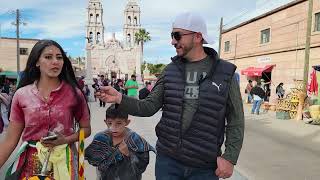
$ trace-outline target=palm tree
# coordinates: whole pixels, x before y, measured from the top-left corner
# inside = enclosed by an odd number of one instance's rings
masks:
[[[149,32],[148,33],[145,29],[141,28],[143,29],[139,29],[139,31],[135,33],[135,42],[139,44],[140,46],[141,44],[142,55],[143,53],[143,44],[146,42],[150,41],[151,39]]]
[[[136,61],[136,73],[139,73],[137,77],[139,80],[139,78],[141,71],[141,63],[143,60],[143,44],[146,42],[151,40],[151,38],[149,34],[149,32],[148,32],[144,29],[139,29],[139,31],[135,33],[135,44],[136,42],[139,46],[140,45],[141,50],[140,51],[140,60],[138,61]]]

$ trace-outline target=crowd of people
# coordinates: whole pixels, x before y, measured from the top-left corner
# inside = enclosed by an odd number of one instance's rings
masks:
[[[235,74],[236,66],[219,58],[218,53],[213,49],[202,44],[213,44],[213,39],[207,34],[207,26],[203,18],[196,13],[186,12],[178,15],[173,22],[171,37],[171,43],[176,50],[176,55],[163,71],[153,88],[149,82],[140,91],[135,75],[125,82],[121,79],[109,81],[104,75],[95,80],[93,85],[95,97],[99,99],[100,107],[105,107],[107,103],[113,103],[106,111],[104,122],[106,126],[105,130],[96,134],[85,151],[84,157],[89,163],[97,168],[97,176],[102,180],[110,179],[125,180],[141,180],[142,174],[149,163],[149,151],[156,152],[155,173],[156,180],[194,180],[199,179],[208,180],[228,179],[232,174],[241,150],[244,136],[244,114],[239,85]],[[76,79],[70,61],[62,48],[57,42],[50,40],[40,40],[33,47],[28,58],[26,68],[10,103],[9,124],[4,140],[0,144],[0,167],[2,167],[21,139],[21,143],[16,157],[6,174],[6,179],[28,179],[35,175],[44,174],[51,179],[74,180],[83,173],[83,169],[79,168],[78,154],[75,144],[81,136],[88,137],[91,133],[91,123],[90,118],[96,120],[95,114],[90,112],[87,101],[91,92],[83,77]],[[151,116],[160,110],[162,108],[162,116],[155,129],[158,138],[155,149],[142,137],[127,127],[130,122],[128,115],[141,116]],[[50,162],[50,166],[46,166],[46,162]],[[79,147],[84,146],[81,142]]]
[[[9,120],[8,116],[9,112],[10,104],[12,97],[16,89],[15,82],[16,81],[10,81],[9,79],[5,78],[2,84],[0,84],[0,134],[5,130],[6,130],[9,124]]]
[[[247,87],[246,85],[245,92],[246,96],[247,94],[246,101],[248,103],[252,103],[251,115],[256,113],[258,116],[260,112],[260,108],[263,102],[268,102],[270,98],[271,93],[270,86],[271,82],[266,82],[262,79],[258,81],[256,81],[248,80]],[[281,82],[276,88],[276,94],[278,98],[284,98],[285,93],[285,89],[283,87],[284,83]]]
[[[100,91],[100,87],[107,86],[111,86],[113,87],[119,92],[130,97],[138,99],[143,99],[147,97],[147,96],[151,91],[153,86],[152,86],[151,82],[147,81],[145,83],[145,87],[144,87],[139,90],[139,85],[136,79],[136,75],[131,75],[131,79],[127,80],[123,79],[119,79],[113,78],[110,81],[109,79],[104,77],[104,75],[99,75],[99,78],[94,78],[92,87],[94,91],[94,100],[97,101],[97,98],[95,94]],[[87,100],[88,99],[91,93],[89,88],[87,84],[84,84],[83,78],[79,78],[79,84],[82,84],[82,80],[84,85],[83,91],[86,96]],[[102,101],[99,99],[100,108],[101,107],[105,107],[106,103]]]

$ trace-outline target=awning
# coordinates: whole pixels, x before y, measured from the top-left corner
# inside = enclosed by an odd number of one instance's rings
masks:
[[[316,71],[320,71],[320,65],[316,65],[311,67],[313,67],[313,69],[315,69]]]
[[[277,65],[267,65],[263,67],[249,67],[243,70],[241,70],[241,74],[243,75],[250,76],[262,76],[263,72],[271,72],[273,68],[274,67]]]
[[[1,73],[0,71],[0,76],[6,76],[7,78],[11,78],[16,79],[18,76],[17,72],[13,71],[2,71]]]

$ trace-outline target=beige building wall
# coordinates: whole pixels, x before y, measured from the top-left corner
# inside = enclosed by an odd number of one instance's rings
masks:
[[[288,90],[293,87],[294,79],[303,80],[304,57],[305,55],[304,50],[306,38],[306,34],[308,7],[308,1],[304,0],[297,0],[290,3],[232,28],[225,30],[222,36],[222,40],[221,57],[237,65],[237,71],[241,74],[241,70],[245,69],[251,66],[258,67],[274,64],[276,65],[272,72],[272,81],[274,85],[271,86],[271,91],[274,95],[276,86],[281,82],[285,83],[284,87]],[[312,65],[320,65],[320,31],[315,31],[315,13],[320,12],[320,1],[314,1],[311,42],[310,65],[309,70],[312,70]],[[270,39],[269,43],[261,44],[260,41],[261,31],[270,27]],[[247,78],[245,75],[240,75],[240,84],[241,92],[244,93],[244,89],[247,83]],[[230,40],[230,51],[225,52],[225,42]]]
[[[1,39],[0,37],[0,68],[5,71],[17,71],[17,52],[16,50],[17,46],[16,39],[14,38],[6,38],[2,37]],[[20,39],[20,49],[23,48],[27,48],[27,53],[24,55],[20,55],[20,71],[24,70],[26,66],[27,59],[30,53],[32,48],[38,40],[36,39]]]

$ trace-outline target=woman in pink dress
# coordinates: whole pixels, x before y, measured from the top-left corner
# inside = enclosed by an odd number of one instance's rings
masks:
[[[35,144],[40,141],[43,146],[51,148],[62,145],[66,145],[66,162],[71,180],[76,179],[78,170],[77,165],[77,151],[74,144],[78,139],[79,135],[75,125],[78,124],[79,128],[83,129],[86,137],[90,136],[91,130],[89,109],[84,96],[77,83],[72,67],[71,63],[62,48],[57,42],[50,40],[40,40],[35,45],[31,51],[23,74],[20,82],[12,100],[9,126],[4,140],[0,144],[0,166],[1,168],[17,145],[21,137],[22,145],[18,151],[16,160],[10,167],[7,172],[6,177],[12,177],[16,176],[19,179],[40,173],[42,166],[40,162]],[[43,138],[54,132],[58,137],[54,140],[43,140]],[[52,177],[55,172],[51,172]]]

